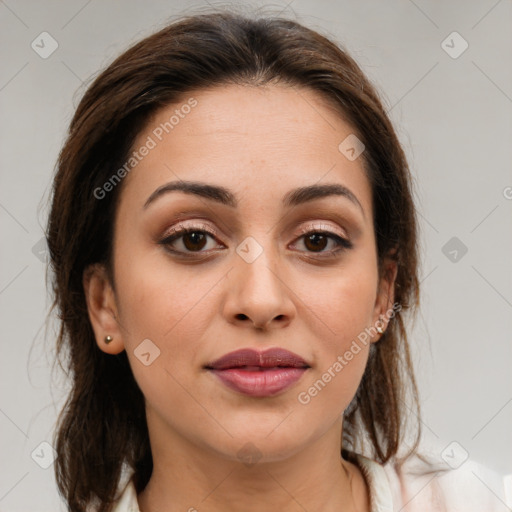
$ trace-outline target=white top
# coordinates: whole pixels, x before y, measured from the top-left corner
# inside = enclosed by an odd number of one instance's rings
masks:
[[[391,460],[383,465],[360,454],[353,454],[350,460],[359,466],[369,487],[371,502],[371,512],[508,512],[512,505],[512,475],[503,476],[471,460],[467,460],[461,464],[455,458],[450,467],[440,456],[434,457],[430,455],[427,462],[422,461],[416,454],[408,458],[399,473]],[[131,480],[132,472],[125,467],[119,488],[121,494],[114,507],[112,512],[140,512],[135,488]],[[450,457],[449,451],[444,458]]]

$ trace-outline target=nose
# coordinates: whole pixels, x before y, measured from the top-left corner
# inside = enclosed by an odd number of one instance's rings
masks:
[[[224,315],[229,323],[248,326],[261,330],[265,330],[284,327],[290,323],[296,314],[296,309],[292,299],[293,291],[280,275],[278,258],[264,250],[255,261],[250,263],[235,254],[234,268],[229,271],[227,278],[227,294],[224,306]]]

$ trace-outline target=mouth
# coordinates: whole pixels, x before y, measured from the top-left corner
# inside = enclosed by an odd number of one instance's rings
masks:
[[[306,361],[296,354],[281,348],[273,348],[262,352],[251,349],[244,349],[229,353],[203,367],[213,373],[224,385],[230,389],[249,396],[258,397],[267,397],[276,395],[296,383],[310,367]]]

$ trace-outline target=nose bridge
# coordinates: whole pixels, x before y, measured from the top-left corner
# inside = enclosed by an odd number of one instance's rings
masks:
[[[269,294],[280,294],[280,282],[278,275],[280,265],[278,251],[273,246],[269,236],[265,237],[259,236],[260,241],[249,235],[236,249],[237,256],[235,264],[238,272],[238,277],[243,289],[248,293],[258,293],[265,290]]]
[[[274,319],[281,319],[290,318],[293,312],[293,305],[281,276],[282,263],[279,259],[279,250],[273,246],[270,236],[259,236],[259,241],[250,235],[240,243],[236,250],[234,262],[234,267],[230,273],[231,277],[229,285],[226,313],[232,319],[247,318],[259,327],[266,326]]]

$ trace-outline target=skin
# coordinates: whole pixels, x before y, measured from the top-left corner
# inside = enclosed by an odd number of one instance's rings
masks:
[[[297,394],[308,389],[346,351],[361,332],[375,324],[392,306],[396,266],[388,260],[381,280],[378,275],[371,188],[360,157],[351,162],[337,149],[340,142],[355,131],[316,92],[279,85],[261,87],[232,85],[191,92],[183,102],[159,110],[134,143],[136,149],[191,96],[199,102],[124,179],[115,221],[114,252],[114,288],[98,264],[84,273],[84,288],[99,349],[112,355],[126,350],[135,377],[144,395],[154,466],[152,477],[138,499],[141,512],[191,510],[226,511],[369,511],[368,489],[359,468],[340,457],[343,413],[355,394],[366,365],[370,342],[306,405],[299,403]],[[312,366],[297,383],[274,397],[254,398],[229,389],[202,366],[233,350],[249,348],[283,347],[301,356]],[[144,208],[147,198],[163,184],[180,180],[196,180],[226,187],[239,199],[237,209],[176,190],[163,195]],[[351,190],[361,206],[342,196],[330,196],[285,209],[281,198],[293,188],[335,182]],[[203,247],[179,237],[171,247],[192,257],[178,257],[160,243],[177,224],[179,213],[187,214],[181,224],[215,231]],[[325,258],[338,248],[333,238],[316,248],[307,244],[301,228],[327,230],[350,241],[354,246]],[[133,353],[146,338],[160,349],[160,355],[147,367]],[[235,250],[250,235],[264,251],[249,264]],[[244,464],[237,454],[247,443],[260,458],[255,464]],[[115,339],[109,344],[103,343],[107,333]]]

